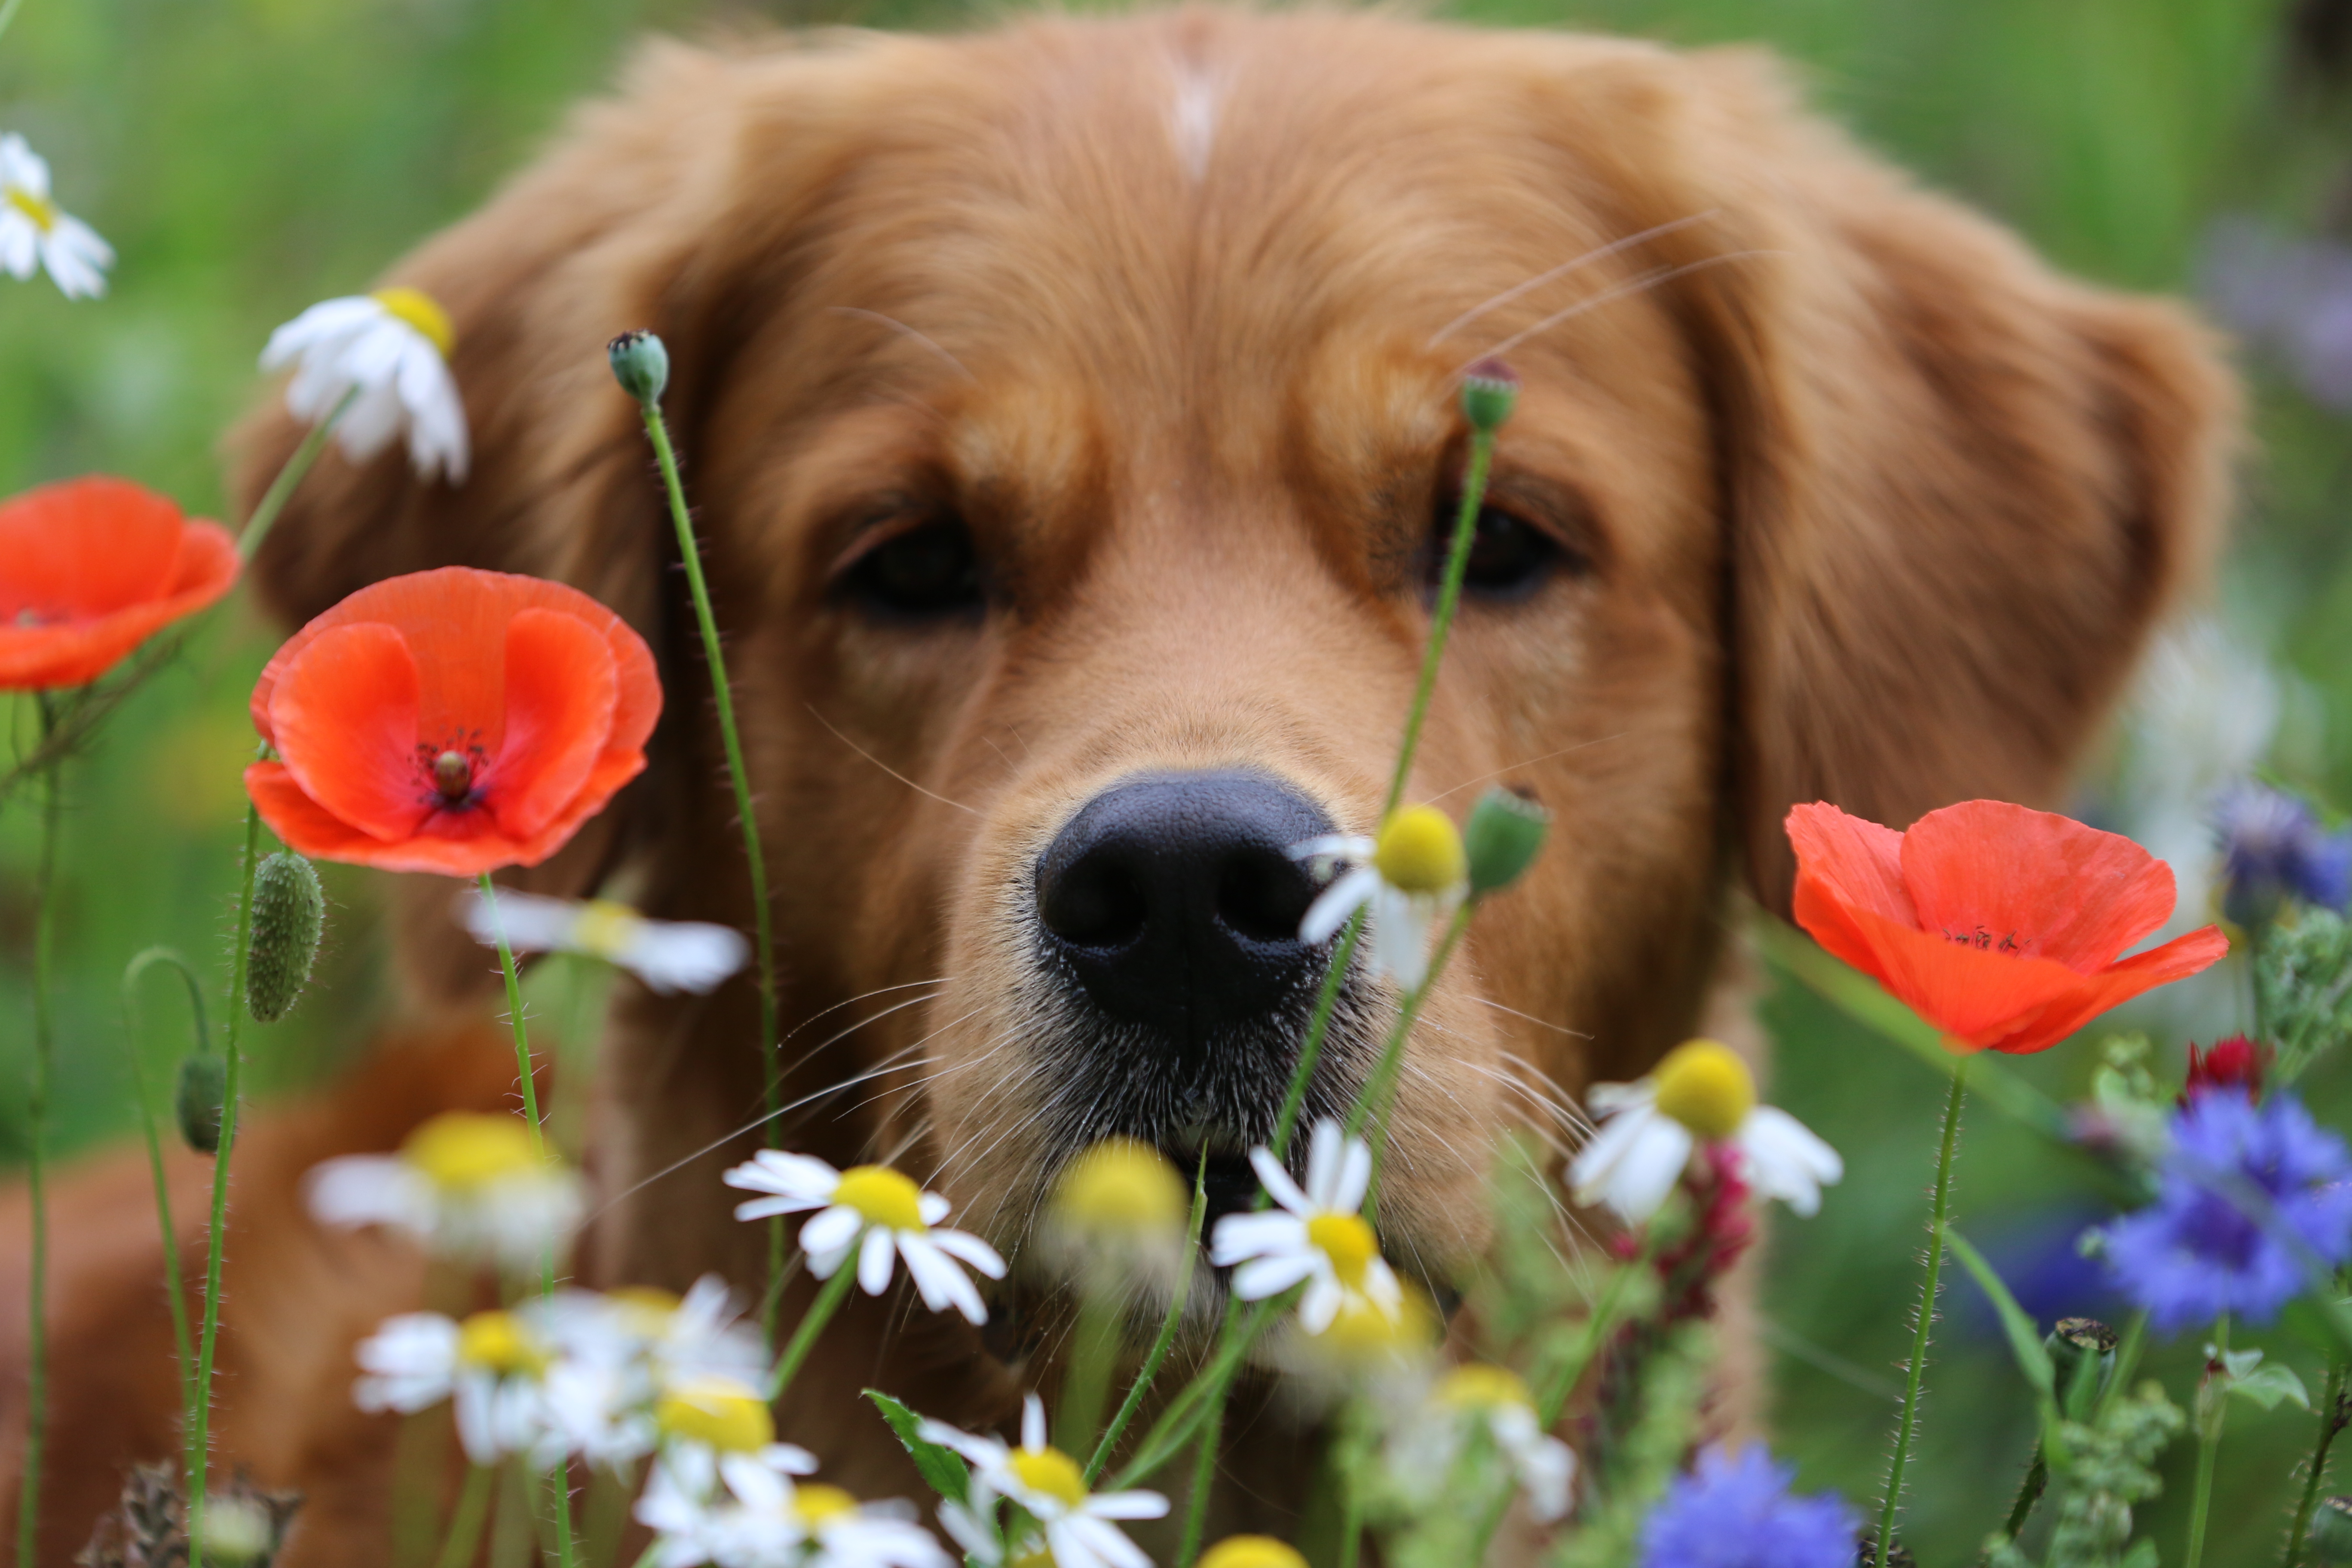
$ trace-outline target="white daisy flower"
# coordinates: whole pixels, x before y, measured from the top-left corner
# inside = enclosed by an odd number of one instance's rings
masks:
[[[986,1321],[986,1310],[976,1289],[956,1263],[996,1279],[1004,1276],[1006,1265],[991,1246],[967,1232],[936,1227],[950,1210],[948,1199],[920,1190],[911,1180],[888,1167],[861,1164],[844,1173],[812,1156],[764,1149],[751,1161],[726,1172],[724,1182],[739,1189],[771,1194],[738,1205],[737,1219],[750,1221],[813,1209],[820,1210],[803,1226],[799,1239],[814,1278],[828,1279],[856,1251],[858,1284],[868,1295],[881,1295],[892,1279],[894,1254],[902,1258],[927,1308],[937,1312],[952,1306],[975,1325]]]
[[[1340,835],[1314,838],[1289,849],[1292,858],[1312,861],[1318,875],[1328,876],[1339,863],[1352,866],[1324,889],[1301,920],[1300,940],[1311,945],[1326,942],[1360,908],[1369,906],[1369,962],[1374,974],[1390,974],[1407,991],[1417,989],[1426,979],[1433,930],[1450,918],[1468,890],[1466,855],[1459,834],[1451,820],[1432,805],[1403,806],[1387,819],[1376,838]]]
[[[560,1247],[580,1220],[583,1201],[575,1173],[536,1150],[528,1123],[515,1116],[447,1111],[416,1127],[394,1155],[348,1155],[325,1161],[310,1171],[306,1183],[310,1211],[321,1224],[347,1227],[379,1224],[408,1231],[429,1251],[443,1257],[496,1262],[512,1273],[538,1269],[551,1245]]]
[[[1381,1256],[1375,1234],[1359,1214],[1371,1174],[1371,1153],[1363,1140],[1345,1136],[1336,1121],[1318,1121],[1311,1135],[1305,1191],[1296,1184],[1266,1148],[1253,1149],[1250,1163],[1278,1209],[1224,1215],[1213,1232],[1211,1262],[1217,1268],[1234,1267],[1232,1290],[1242,1300],[1265,1300],[1306,1281],[1309,1286],[1298,1307],[1300,1325],[1308,1335],[1321,1335],[1346,1306],[1360,1301],[1391,1320],[1402,1312],[1402,1291],[1393,1271]]]
[[[715,1381],[757,1387],[767,1374],[767,1354],[756,1330],[738,1320],[728,1286],[715,1275],[701,1278],[683,1299],[661,1289],[631,1286],[608,1292],[564,1291],[547,1300],[543,1309],[549,1336],[563,1352],[548,1377],[548,1404],[572,1450],[591,1461],[619,1469],[653,1450],[659,1438],[654,1415],[662,1397],[677,1389]]]
[[[1528,1389],[1515,1373],[1488,1363],[1454,1367],[1430,1386],[1423,1412],[1397,1426],[1390,1448],[1391,1471],[1405,1487],[1423,1489],[1440,1482],[1448,1475],[1470,1431],[1480,1426],[1512,1467],[1536,1521],[1549,1524],[1568,1512],[1577,1465],[1576,1456],[1567,1444],[1543,1432]]]
[[[1757,1103],[1755,1080],[1746,1064],[1728,1047],[1716,1041],[1696,1038],[1668,1052],[1654,1073],[1630,1085],[1595,1084],[1587,1095],[1588,1105],[1603,1120],[1568,1173],[1578,1203],[1604,1202],[1629,1223],[1640,1224],[1657,1212],[1701,1142],[1727,1145],[1738,1154],[1741,1177],[1758,1193],[1780,1199],[1802,1216],[1818,1212],[1821,1187],[1840,1181],[1843,1164],[1836,1151],[1782,1110]]]
[[[707,993],[742,967],[750,957],[750,944],[739,931],[713,923],[649,920],[625,905],[606,900],[570,900],[500,889],[492,904],[476,889],[467,889],[459,898],[460,921],[478,942],[495,947],[501,927],[512,951],[565,952],[595,958],[630,971],[657,994]]]
[[[368,460],[405,432],[411,463],[422,478],[445,471],[452,484],[464,481],[470,460],[466,411],[446,362],[454,345],[454,330],[446,312],[432,298],[414,288],[393,286],[364,295],[332,299],[312,306],[274,331],[260,358],[263,370],[297,366],[287,389],[288,408],[296,417],[315,425],[328,419],[352,396],[335,432],[346,455],[356,463]]]
[[[784,1568],[809,1539],[809,1531],[792,1505],[794,1478],[814,1472],[815,1461],[804,1449],[774,1441],[772,1419],[765,1402],[746,1384],[713,1378],[665,1394],[656,1414],[664,1446],[634,1513],[656,1533],[654,1568],[690,1568],[709,1563],[721,1568]]]
[[[791,1503],[812,1546],[804,1568],[953,1568],[953,1561],[928,1531],[914,1521],[902,1503],[861,1504],[843,1489],[819,1483],[797,1487]]]
[[[1150,1560],[1112,1521],[1157,1519],[1168,1512],[1168,1500],[1159,1493],[1145,1490],[1089,1494],[1080,1462],[1048,1444],[1043,1403],[1033,1393],[1025,1398],[1021,1445],[1016,1448],[996,1438],[971,1435],[934,1421],[924,1421],[918,1431],[925,1439],[956,1450],[972,1463],[974,1493],[965,1517],[948,1526],[961,1542],[966,1529],[985,1542],[987,1532],[976,1531],[976,1521],[988,1515],[996,1498],[1006,1498],[1028,1511],[1041,1526],[1055,1568],[1150,1568]]]
[[[544,1384],[555,1350],[523,1316],[514,1312],[485,1310],[459,1321],[434,1312],[409,1313],[390,1318],[356,1347],[355,1357],[364,1374],[354,1385],[354,1401],[362,1410],[413,1413],[453,1398],[459,1440],[472,1462],[488,1466],[513,1454],[527,1454],[537,1464],[552,1463],[565,1453],[565,1443],[550,1416]]]
[[[114,263],[114,252],[93,229],[63,211],[51,200],[48,167],[19,134],[0,135],[0,265],[19,280],[28,279],[37,268],[45,268],[60,290],[69,299],[103,295],[106,286],[105,270]]]

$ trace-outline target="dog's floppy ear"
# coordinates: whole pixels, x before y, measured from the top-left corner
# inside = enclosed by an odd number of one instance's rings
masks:
[[[705,679],[698,657],[688,656],[671,586],[677,550],[635,406],[612,379],[606,341],[628,328],[654,328],[667,339],[677,371],[667,405],[679,445],[692,457],[696,393],[724,358],[736,291],[756,260],[746,247],[777,248],[775,225],[801,210],[825,164],[826,128],[851,74],[834,68],[856,44],[727,57],[661,42],[642,50],[617,97],[583,110],[551,152],[480,209],[394,265],[385,280],[420,289],[443,306],[456,329],[451,365],[471,430],[472,470],[461,483],[417,479],[400,444],[359,465],[331,447],[301,485],[256,563],[263,599],[291,626],[312,617],[356,589],[391,575],[456,563],[564,580],[610,605],[646,635],[662,661],[669,700],[652,773],[548,864],[516,878],[520,886],[576,896],[601,879],[642,826],[665,815],[650,797],[668,786],[664,764],[698,709],[692,688]],[[448,918],[445,880],[404,878],[402,953],[425,995],[447,995],[480,982],[484,966]],[[247,510],[305,435],[274,395],[232,437],[234,485]],[[773,157],[778,142],[807,152]]]
[[[2207,568],[2221,534],[2238,404],[2213,341],[2181,309],[2061,279],[2004,231],[1955,204],[1923,193],[1793,106],[1767,62],[1738,51],[1691,59],[1699,89],[1681,99],[1694,209],[1717,215],[1670,237],[1685,263],[1742,251],[1678,279],[1721,435],[1734,830],[1759,899],[1785,910],[1793,863],[1780,823],[1790,804],[1822,799],[1896,827],[1941,805],[1979,795],[2052,805],[2168,605]]]

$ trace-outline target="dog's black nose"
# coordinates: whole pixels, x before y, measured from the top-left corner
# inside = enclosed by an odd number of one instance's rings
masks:
[[[1264,1018],[1295,995],[1320,955],[1298,938],[1299,921],[1318,891],[1306,868],[1286,853],[1294,845],[1333,831],[1329,820],[1313,802],[1271,778],[1251,773],[1202,772],[1142,776],[1120,782],[1088,802],[1063,828],[1037,863],[1036,892],[1045,941],[1107,1015],[1150,1029],[1174,1047],[1199,1046],[1221,1031]]]

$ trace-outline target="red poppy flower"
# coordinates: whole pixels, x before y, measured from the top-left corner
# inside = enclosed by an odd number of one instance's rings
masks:
[[[662,707],[655,664],[644,640],[612,611],[569,586],[530,577],[451,566],[386,580],[357,592],[302,628],[265,667],[250,703],[256,727],[278,755],[247,769],[246,784],[262,817],[289,846],[310,856],[388,868],[462,876],[545,860],[646,765],[643,748]]]
[[[232,587],[240,567],[234,542],[219,524],[185,520],[171,500],[122,479],[94,476],[40,487],[0,504],[0,689],[39,689],[82,685],[106,671],[161,626],[217,601]]]
[[[1873,976],[1963,1049],[2042,1050],[2130,996],[2206,968],[2227,952],[2227,939],[2211,926],[2125,960],[2116,956],[2168,920],[2177,900],[2171,869],[2130,840],[2054,815],[1981,799],[1932,812],[1900,833],[1819,804],[1793,807],[1786,825],[1798,858],[1794,917],[1827,951]]]
[[[2233,1089],[2250,1098],[2259,1098],[2264,1075],[2273,1053],[2268,1046],[2242,1034],[2218,1041],[2203,1051],[2192,1042],[2189,1047],[2189,1067],[2181,1103],[2200,1093],[2218,1089]]]

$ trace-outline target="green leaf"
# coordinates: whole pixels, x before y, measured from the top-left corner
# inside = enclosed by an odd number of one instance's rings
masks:
[[[2282,1400],[2288,1400],[2305,1411],[2311,1410],[2309,1395],[2300,1378],[2291,1368],[2280,1363],[2270,1363],[2231,1377],[2229,1384],[2229,1393],[2247,1399],[2265,1410],[2274,1409]]]
[[[1994,1304],[2016,1359],[2028,1380],[2045,1401],[2054,1397],[2054,1369],[2036,1322],[2025,1313],[1989,1263],[1948,1222],[1943,1227],[1945,1237],[1955,1254]]]
[[[904,1404],[871,1387],[864,1394],[874,1403],[914,1461],[923,1479],[941,1497],[962,1504],[968,1500],[971,1476],[965,1460],[952,1450],[923,1438],[919,1433],[921,1418]]]

